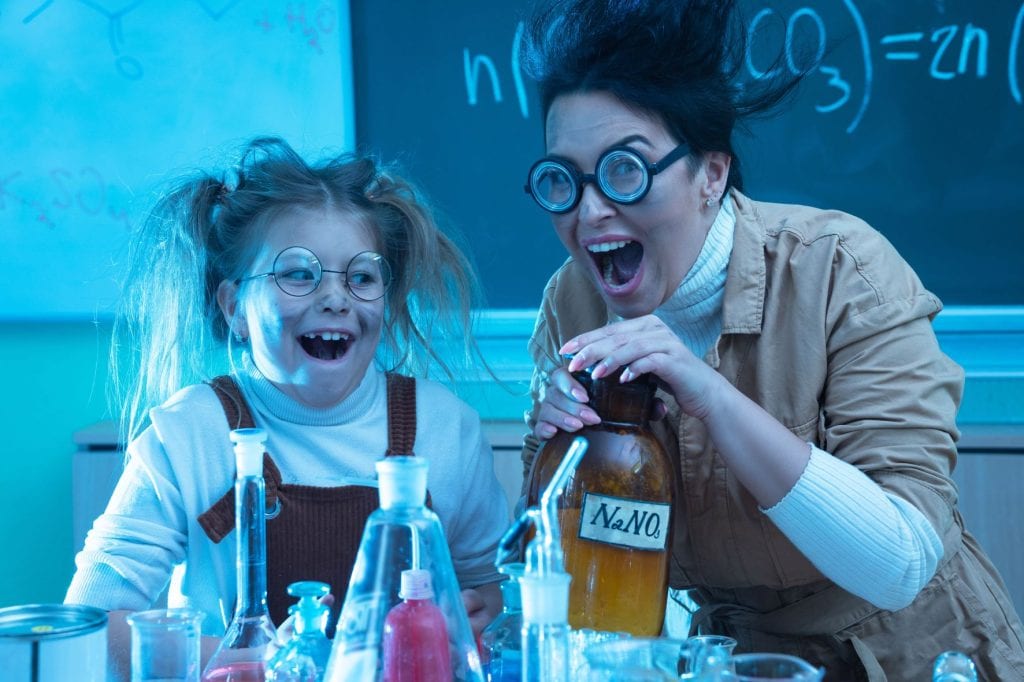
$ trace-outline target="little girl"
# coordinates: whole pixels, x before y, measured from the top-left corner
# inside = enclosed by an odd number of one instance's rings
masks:
[[[236,597],[234,543],[221,541],[234,525],[232,429],[253,424],[267,430],[267,585],[271,617],[279,624],[287,615],[287,585],[297,580],[320,580],[332,586],[335,611],[341,606],[367,515],[378,506],[373,462],[387,454],[412,454],[429,460],[429,499],[444,528],[471,622],[477,634],[501,607],[493,561],[497,543],[509,520],[507,505],[477,413],[439,384],[420,377],[434,363],[451,377],[451,370],[427,344],[441,330],[455,330],[471,350],[468,322],[474,281],[466,258],[439,229],[411,186],[367,158],[345,156],[310,166],[279,138],[252,140],[235,169],[221,177],[205,175],[188,180],[162,199],[132,244],[130,270],[112,352],[135,351],[123,414],[129,442],[127,464],[108,506],[88,535],[65,600],[110,610],[111,657],[123,661],[128,643],[124,615],[150,606],[167,586],[175,565],[182,567],[168,600],[204,611],[204,635],[219,637],[230,621]],[[228,374],[204,381],[210,353],[222,344],[241,355]]]

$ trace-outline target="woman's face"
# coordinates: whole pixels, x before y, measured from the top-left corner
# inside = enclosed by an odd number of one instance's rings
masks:
[[[717,200],[724,190],[729,157],[712,153],[701,165],[700,171],[692,178],[688,160],[683,158],[652,177],[649,193],[635,205],[621,205],[610,200],[592,183],[585,184],[578,206],[565,214],[552,214],[553,226],[572,257],[584,266],[612,311],[625,319],[650,314],[675,291],[698,256],[718,208],[717,202],[711,207],[704,205],[707,196]],[[597,160],[609,147],[625,145],[633,149],[651,164],[660,160],[679,144],[660,121],[632,110],[607,92],[586,92],[557,96],[549,110],[546,123],[547,153],[570,161],[583,173],[594,173]]]
[[[331,406],[345,399],[359,384],[373,359],[380,340],[385,298],[367,302],[355,298],[346,287],[344,277],[332,271],[345,271],[353,257],[362,252],[379,250],[361,216],[325,209],[296,208],[284,213],[269,224],[266,239],[245,276],[272,272],[277,254],[290,246],[301,246],[315,254],[324,270],[319,286],[309,295],[291,296],[280,289],[273,277],[263,277],[244,282],[241,291],[231,283],[222,283],[221,306],[232,330],[249,338],[252,358],[261,372],[284,393],[305,404],[315,407]]]

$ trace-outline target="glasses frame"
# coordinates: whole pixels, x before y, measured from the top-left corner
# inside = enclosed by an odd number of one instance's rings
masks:
[[[261,278],[272,277],[278,288],[286,295],[299,298],[313,294],[319,287],[322,282],[325,273],[332,273],[341,275],[346,289],[355,299],[365,302],[371,302],[379,300],[385,296],[391,285],[392,275],[390,264],[384,256],[372,250],[367,250],[357,253],[349,260],[345,270],[339,271],[324,268],[318,256],[311,250],[305,247],[297,245],[292,245],[281,250],[274,259],[272,271],[239,278],[234,281],[235,285],[240,285],[244,282]],[[307,252],[311,256],[313,261],[319,268],[320,274],[311,290],[304,293],[293,293],[285,288],[277,278],[277,265],[282,255],[293,249],[300,249]],[[348,273],[352,265],[357,259],[367,254],[376,256],[380,265],[381,274],[383,285],[381,294],[373,298],[366,298],[357,293],[349,284]]]
[[[614,146],[604,151],[598,159],[595,168],[595,173],[588,174],[580,172],[576,166],[567,160],[556,156],[547,156],[537,161],[531,166],[524,189],[536,202],[539,206],[550,213],[563,214],[571,211],[576,208],[582,197],[584,187],[588,183],[594,184],[603,196],[615,203],[622,205],[632,205],[642,200],[650,190],[653,177],[690,153],[690,146],[685,142],[681,142],[657,162],[650,163],[637,151],[629,146],[621,145]],[[618,154],[624,154],[634,158],[645,172],[641,186],[635,191],[625,196],[605,185],[602,172],[612,157]],[[556,168],[564,172],[573,181],[573,191],[569,200],[561,204],[551,204],[541,199],[534,189],[538,172],[550,168]]]

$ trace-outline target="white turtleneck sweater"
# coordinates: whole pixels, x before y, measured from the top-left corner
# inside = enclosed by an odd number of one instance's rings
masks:
[[[782,500],[764,512],[823,574],[840,586],[882,608],[894,610],[908,605],[934,574],[943,552],[942,542],[924,515],[914,505],[884,490],[860,470],[811,444],[811,457],[802,476]],[[694,354],[703,358],[720,336],[724,291],[736,220],[731,199],[726,195],[698,257],[675,293],[653,313],[665,322]],[[911,567],[895,574],[901,566]]]

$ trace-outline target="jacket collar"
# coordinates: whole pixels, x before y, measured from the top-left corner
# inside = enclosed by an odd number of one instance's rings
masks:
[[[722,314],[722,334],[759,334],[762,330],[766,283],[766,226],[754,203],[740,192],[732,188],[730,195],[733,201],[736,220],[732,255],[728,267]]]

